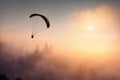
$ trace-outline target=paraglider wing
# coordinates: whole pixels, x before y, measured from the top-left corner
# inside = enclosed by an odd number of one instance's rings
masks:
[[[47,17],[43,15],[39,14],[31,14],[29,17],[31,18],[37,16],[39,16],[43,18],[46,23],[48,29],[50,27],[50,23]]]

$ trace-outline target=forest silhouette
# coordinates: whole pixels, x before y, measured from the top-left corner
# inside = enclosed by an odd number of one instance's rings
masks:
[[[52,49],[52,45],[51,47],[48,43],[45,43],[43,51],[42,49],[41,51],[37,45],[36,49],[32,52],[30,52],[22,50],[14,50],[14,48],[10,47],[6,44],[0,41],[0,80],[120,80],[119,74],[118,76],[116,71],[111,74],[99,72],[105,69],[99,68],[100,69],[94,68],[88,68],[87,65],[83,64],[78,61],[78,63],[72,62],[69,61],[71,60],[67,58],[62,55],[55,55],[55,53]],[[13,55],[16,54],[27,54],[23,56],[24,55]]]

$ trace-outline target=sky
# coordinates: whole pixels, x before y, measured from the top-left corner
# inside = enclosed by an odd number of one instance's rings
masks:
[[[1,16],[2,21],[5,26],[3,27],[10,27],[19,29],[22,28],[24,30],[26,27],[28,30],[29,26],[28,20],[29,20],[28,16],[33,13],[39,13],[43,14],[42,13],[46,15],[50,18],[51,21],[55,21],[51,23],[54,28],[54,25],[60,22],[62,22],[67,15],[71,14],[76,10],[80,11],[86,9],[95,8],[95,7],[100,5],[103,4],[108,3],[106,4],[111,4],[119,8],[119,2],[120,4],[119,0],[114,1],[112,0],[111,1],[107,0],[103,1],[99,0],[96,1],[92,0],[91,1],[87,0],[82,1],[76,0],[72,1],[74,0],[60,0],[62,1],[56,0],[39,0],[41,1],[37,0],[28,0],[30,1],[24,0],[19,1],[17,0],[11,0],[13,1],[5,0],[1,0],[0,10]],[[59,27],[55,28],[58,30],[59,30]],[[21,24],[22,25],[17,25],[17,24]]]
[[[10,0],[12,1],[6,0],[1,0],[0,9],[0,13],[1,13],[0,17],[1,21],[1,25],[0,27],[2,32],[7,31],[4,33],[0,33],[3,35],[1,36],[6,36],[2,34],[4,34],[8,33],[9,36],[9,34],[13,34],[13,35],[8,37],[9,41],[17,42],[17,44],[19,45],[22,43],[26,43],[27,42],[33,43],[37,42],[36,43],[35,45],[40,42],[39,40],[41,40],[41,44],[42,43],[46,41],[50,42],[53,44],[51,45],[56,45],[56,44],[62,47],[64,46],[57,43],[63,44],[69,42],[67,45],[73,46],[74,43],[70,45],[69,43],[72,43],[70,39],[69,41],[65,38],[69,38],[69,35],[72,39],[71,35],[76,35],[73,33],[77,32],[69,32],[70,30],[71,24],[69,23],[73,22],[73,24],[80,24],[80,26],[83,26],[82,24],[82,20],[83,21],[89,17],[90,18],[89,16],[94,16],[94,15],[99,14],[104,14],[105,12],[105,16],[104,16],[105,18],[107,14],[107,11],[103,10],[103,13],[102,12],[102,7],[103,9],[105,4],[105,7],[108,6],[106,9],[107,10],[111,13],[110,14],[108,17],[115,15],[118,15],[116,14],[117,12],[115,11],[119,11],[120,6],[119,5],[120,1],[118,0],[112,1],[114,0],[96,0],[98,1],[92,0],[91,1],[87,0],[82,1],[80,0],[41,0],[28,0],[30,1],[24,0],[19,0],[21,1],[15,0]],[[29,17],[29,15],[33,13],[38,13],[46,15],[49,19],[51,24],[51,28],[49,30],[41,31],[40,32],[42,32],[36,35],[40,35],[36,38],[36,41],[30,41],[29,37],[31,34],[31,30],[32,26]],[[81,21],[76,22],[72,19],[77,16],[82,17],[81,20]],[[82,28],[79,32],[80,35],[83,30],[84,33],[84,30]],[[87,26],[92,26],[92,23],[88,23],[91,24]],[[102,24],[105,24],[105,22],[103,21],[104,23]],[[18,44],[20,41],[21,43],[19,44]],[[99,16],[95,16],[98,17],[100,18]],[[75,26],[76,28],[76,25],[72,25]],[[30,43],[28,43],[25,45],[29,44]],[[99,10],[97,10],[97,9],[101,9]],[[104,19],[105,21],[106,19],[106,18]],[[102,6],[103,4],[103,8]],[[110,6],[110,10],[109,8]],[[95,12],[95,8],[96,10]],[[82,13],[83,11],[83,15]],[[79,14],[80,12],[80,16]],[[87,14],[88,16],[86,16]],[[103,15],[102,17],[103,19]],[[71,18],[72,16],[73,18]],[[84,24],[86,24],[85,22]],[[39,29],[38,27],[37,29]],[[36,31],[38,32],[40,31]],[[93,11],[93,14],[92,13]],[[70,21],[72,22],[69,22]],[[73,28],[72,29],[73,31]],[[13,39],[15,40],[12,40]],[[32,45],[34,44],[31,44]]]
[[[92,42],[88,42],[88,44],[83,44],[87,42],[78,41],[84,39],[85,37],[85,34],[86,36],[91,37],[87,35],[86,34],[90,31],[86,31],[90,28],[94,28],[91,32],[99,32],[100,28],[103,28],[101,27],[105,26],[107,31],[113,33],[114,31],[113,32],[108,30],[108,28],[108,26],[119,26],[116,20],[119,19],[119,10],[120,6],[119,5],[120,1],[118,0],[112,1],[114,0],[96,0],[98,1],[92,0],[91,1],[87,0],[82,1],[80,0],[28,0],[19,0],[21,1],[15,0],[10,0],[12,1],[6,0],[1,0],[0,9],[0,13],[1,13],[0,17],[1,25],[0,24],[1,32],[4,32],[0,34],[5,38],[10,40],[6,42],[8,42],[17,45],[22,46],[19,44],[24,43],[31,44],[30,46],[34,45],[34,48],[39,42],[41,46],[44,42],[49,42],[53,45],[56,45],[62,47],[66,49],[67,47],[69,50],[69,46],[74,46],[75,48],[75,42],[79,42],[80,43],[76,46],[76,50],[78,47],[82,47],[79,44],[83,43],[82,48],[84,45],[86,49],[86,46]],[[36,26],[34,26],[37,30],[38,36],[33,40],[30,39],[31,32],[32,27],[31,22],[29,16],[33,13],[38,13],[46,15],[50,21],[51,25],[51,28],[48,30],[39,31],[40,28],[38,26],[40,25],[46,26],[42,24],[38,24],[36,28]],[[96,26],[94,27],[94,25],[100,26],[97,30],[93,30]],[[87,24],[87,28],[85,29],[80,28],[82,27],[86,27]],[[60,45],[62,44],[66,44],[68,46]],[[110,27],[109,29],[112,29],[114,27]],[[105,31],[104,30],[105,33],[110,34]],[[96,37],[95,34],[94,35],[90,35]],[[82,38],[81,36],[84,36],[84,38]],[[103,43],[107,43],[105,42],[103,41]],[[100,45],[96,45],[94,46],[98,46]],[[103,25],[106,24],[107,22],[107,25]],[[104,35],[105,36],[100,36],[102,37],[106,36]],[[30,49],[33,48],[32,46]],[[78,20],[78,21],[75,20],[79,19]],[[75,30],[78,29],[78,31]],[[88,22],[85,21],[87,20]],[[81,37],[81,38],[77,38],[80,37]]]
[[[23,47],[21,43],[25,44],[25,48],[31,50],[38,44],[41,46],[42,44],[43,46],[45,42],[47,42],[54,46],[58,48],[64,49],[65,51],[70,49],[70,47],[73,51],[77,51],[86,49],[87,46],[89,48],[87,49],[93,50],[89,47],[93,47],[93,49],[94,49],[96,45],[98,49],[104,47],[102,46],[106,44],[105,48],[113,43],[118,42],[113,40],[113,39],[117,39],[117,41],[119,31],[117,31],[119,26],[119,15],[120,1],[118,0],[96,0],[98,1],[90,0],[83,0],[85,1],[79,0],[28,0],[19,0],[21,1],[15,0],[10,0],[12,1],[6,0],[1,0],[0,7],[0,14],[1,12],[0,19],[1,39],[6,42],[6,41],[12,45],[17,45],[17,47]],[[43,27],[45,26],[44,24],[40,23],[35,26],[37,30],[36,33],[37,33],[36,38],[32,40],[30,37],[32,32],[32,25],[29,16],[33,13],[38,13],[46,15],[50,21],[51,25],[51,27],[48,31],[47,29],[42,31],[41,29],[39,32],[39,25]],[[101,35],[100,31],[104,26],[105,27],[104,32],[103,30]],[[115,36],[114,33],[118,33]],[[89,45],[95,45],[93,46],[88,46]],[[88,41],[86,40],[91,39]],[[30,46],[26,45],[29,44]],[[108,35],[105,34],[110,34]]]
[[[120,45],[120,0],[0,0],[0,74],[6,74],[11,80],[16,78],[20,76],[25,80],[38,80],[42,79],[47,80],[100,80],[120,80],[120,71],[119,73],[120,66],[119,61],[120,63],[120,49],[119,51]],[[51,27],[47,29],[44,21],[40,18],[30,19],[29,16],[34,13],[44,14],[49,19]],[[32,27],[36,28],[35,29],[35,36],[32,40],[31,36],[32,32]]]

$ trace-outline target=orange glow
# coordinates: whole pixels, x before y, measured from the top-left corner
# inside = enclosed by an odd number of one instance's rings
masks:
[[[40,35],[35,37],[36,38],[32,39],[30,37],[31,34],[27,33],[28,34],[23,34],[15,32],[6,32],[8,31],[3,32],[4,36],[4,39],[7,40],[9,39],[10,40],[6,42],[9,43],[14,44],[14,45],[19,47],[19,46],[30,51],[34,50],[38,44],[41,47],[39,48],[43,47],[45,41],[53,45],[54,49],[63,53],[65,52],[70,54],[71,53],[75,54],[73,55],[78,55],[83,57],[84,58],[94,59],[99,58],[97,59],[102,59],[101,57],[105,56],[104,57],[108,56],[113,53],[119,52],[119,50],[117,50],[119,45],[118,40],[119,39],[117,33],[113,34],[107,34],[108,32],[112,32],[112,30],[117,30],[116,25],[119,24],[115,22],[118,22],[116,18],[117,15],[114,10],[109,6],[102,5],[102,6],[95,8],[97,9],[91,10],[93,9],[89,10],[79,11],[81,12],[76,11],[75,13],[73,12],[72,16],[71,16],[65,20],[64,19],[62,23],[60,23],[60,28],[61,26],[64,28],[59,35],[57,32],[53,31],[53,32],[56,32],[51,35],[52,34],[44,34],[44,32],[42,32],[43,34],[40,33]],[[57,24],[56,27],[59,27],[59,24]],[[23,46],[24,44],[24,48]]]
[[[83,55],[87,57],[88,55],[90,59],[91,58],[105,56],[109,56],[109,55],[117,52],[118,47],[116,46],[116,42],[118,39],[118,33],[116,32],[117,28],[117,24],[120,24],[115,22],[118,22],[116,17],[118,16],[118,15],[113,7],[105,5],[103,5],[98,7],[93,10],[88,10],[80,11],[82,12],[77,11],[69,18],[67,19],[66,24],[64,23],[65,26],[68,26],[67,33],[67,37],[64,37],[65,41],[66,39],[65,43],[67,46],[65,47],[65,51],[67,48],[69,52],[79,53],[80,56]]]

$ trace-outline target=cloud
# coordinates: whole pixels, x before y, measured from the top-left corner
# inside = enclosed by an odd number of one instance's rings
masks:
[[[96,6],[96,7],[84,9],[85,10],[75,10],[67,15],[66,19],[62,20],[64,21],[60,23],[60,27],[61,26],[63,30],[61,32],[61,36],[59,36],[60,40],[59,42],[62,41],[64,41],[60,44],[61,46],[63,42],[66,46],[63,46],[63,48],[67,49],[69,52],[69,48],[70,49],[74,51],[78,51],[82,49],[82,50],[86,51],[86,50],[88,51],[93,49],[93,51],[95,47],[97,52],[97,49],[99,52],[103,50],[103,52],[106,51],[113,52],[117,50],[119,45],[120,44],[118,40],[119,40],[119,34],[120,36],[119,29],[120,23],[119,25],[120,19],[120,14],[119,16],[120,11],[119,9],[112,5],[108,4],[103,4]],[[90,31],[89,28],[91,25],[93,28],[94,29]],[[87,48],[89,49],[86,49]]]
[[[119,74],[120,74],[119,69],[120,66],[119,61],[120,61],[119,57],[119,53],[110,54],[106,56],[104,55],[99,59],[96,58],[92,59],[93,57],[89,59],[89,58],[85,57],[87,58],[83,59],[83,56],[75,54],[70,54],[71,50],[69,46],[69,52],[67,53],[65,53],[61,51],[60,54],[56,52],[57,53],[48,53],[40,48],[41,49],[37,48],[35,50],[30,52],[28,51],[26,51],[20,48],[19,47],[15,48],[11,45],[9,45],[9,42],[3,40],[5,39],[3,38],[2,39],[0,42],[0,74],[5,73],[9,78],[14,79],[18,77],[22,77],[23,80],[118,80],[120,79]],[[104,26],[104,25],[108,27],[111,25],[115,25],[118,24],[119,15],[115,8],[114,8],[110,6],[102,5],[92,10],[76,11],[65,23],[66,26],[70,28],[66,29],[67,30],[70,30],[70,32],[68,31],[67,38],[69,33],[70,37],[74,38],[76,37],[72,37],[77,34],[71,34],[71,31],[76,32],[76,30],[78,30],[82,28],[78,26],[85,26],[90,24],[93,22],[97,23],[94,25],[98,25]],[[8,39],[12,36],[7,35],[9,36],[6,39]],[[66,44],[62,43],[63,46],[66,46]],[[76,41],[78,45],[79,39],[78,42]],[[67,41],[68,42],[69,42],[68,38]],[[90,23],[86,23],[89,22],[90,20]],[[72,46],[75,47],[75,45]]]
[[[104,27],[105,30],[112,29],[116,27],[117,28],[119,27],[120,15],[119,17],[120,10],[117,8],[111,5],[110,5],[102,4],[104,5],[100,5],[96,7],[91,9],[92,8],[88,9],[79,11],[77,10],[71,14],[69,18],[68,18],[64,24],[66,23],[68,27],[71,27],[72,32],[75,28],[76,31],[81,31],[83,32],[85,28],[86,27],[90,25],[91,25],[95,26],[96,30],[99,30]]]

